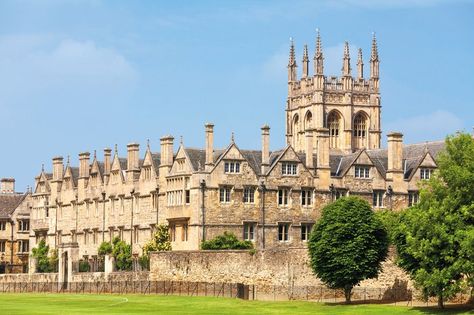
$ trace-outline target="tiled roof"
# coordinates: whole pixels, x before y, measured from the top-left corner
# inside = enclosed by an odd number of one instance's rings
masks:
[[[12,194],[0,194],[0,218],[9,218],[10,216],[22,201],[23,201],[27,194],[20,194],[14,193]]]

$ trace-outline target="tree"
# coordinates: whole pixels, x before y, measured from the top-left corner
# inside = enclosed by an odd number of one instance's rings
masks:
[[[156,251],[169,251],[172,249],[170,240],[169,229],[167,225],[156,225],[156,230],[151,240],[144,245],[143,250],[143,255],[148,257],[149,252]]]
[[[225,231],[222,235],[218,235],[213,239],[206,241],[201,242],[201,249],[206,250],[222,250],[245,249],[252,249],[254,244],[250,241],[240,241],[233,233]]]
[[[402,213],[394,238],[398,254],[397,264],[409,273],[415,284],[423,292],[423,298],[438,297],[438,307],[443,308],[445,300],[453,296],[461,290],[464,282],[473,287],[474,266],[474,141],[470,135],[461,133],[455,136],[449,136],[446,140],[446,150],[437,158],[438,168],[430,180],[421,184],[420,195],[420,203]]]
[[[118,270],[123,271],[132,269],[132,263],[133,265],[132,257],[131,246],[118,238],[119,237],[115,237],[112,242],[112,254],[115,259],[115,263]]]
[[[311,266],[314,272],[328,287],[336,289],[344,289],[346,303],[350,303],[352,288],[362,280],[376,277],[381,269],[381,263],[386,258],[388,250],[388,235],[382,223],[374,214],[368,202],[358,197],[347,197],[339,199],[323,208],[322,216],[311,233],[308,245]]]
[[[53,250],[49,256],[50,252],[49,244],[48,246],[43,238],[39,243],[37,247],[32,249],[32,255],[36,260],[36,272],[43,273],[47,273],[55,271],[58,262],[57,251]]]

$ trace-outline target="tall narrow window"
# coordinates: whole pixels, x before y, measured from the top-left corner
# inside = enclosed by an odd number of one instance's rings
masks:
[[[279,189],[278,192],[278,205],[281,206],[286,206],[288,205],[288,201],[289,191],[288,189]]]
[[[373,206],[376,207],[383,207],[383,203],[384,191],[380,190],[381,191],[374,191],[373,194]]]
[[[330,148],[339,148],[339,144],[340,124],[340,117],[338,113],[334,111],[332,111],[329,115],[327,121],[327,125],[329,130],[330,140]]]
[[[181,240],[184,241],[188,241],[188,225],[187,223],[183,223],[182,228],[182,236]]]
[[[0,253],[5,253],[6,249],[6,241],[0,241]]]
[[[302,189],[301,192],[301,205],[304,206],[310,206],[312,205],[313,191],[310,189]]]
[[[219,195],[220,203],[230,203],[230,195],[231,191],[230,187],[221,187],[219,191]]]
[[[245,187],[244,189],[243,202],[246,203],[254,203],[254,199],[255,189],[252,187]]]
[[[310,234],[313,226],[313,224],[309,223],[302,223],[301,226],[301,240],[304,241],[308,241],[309,239]]]
[[[190,204],[190,190],[188,189],[186,190],[185,191],[185,202],[186,204]]]
[[[255,223],[251,222],[246,222],[248,223],[244,223],[243,230],[243,238],[244,240],[253,241],[255,240],[254,236],[255,228]]]
[[[289,241],[289,228],[290,224],[288,223],[278,223],[278,240],[281,242],[285,242]]]
[[[410,207],[418,203],[419,199],[419,192],[417,191],[409,191],[408,194],[408,206]]]
[[[170,232],[170,240],[173,242],[177,241],[176,240],[176,225],[174,224],[170,224],[170,228],[169,226]]]
[[[353,135],[354,143],[354,148],[358,149],[367,147],[367,127],[368,129],[366,115],[363,113],[359,113],[355,116],[354,121]]]

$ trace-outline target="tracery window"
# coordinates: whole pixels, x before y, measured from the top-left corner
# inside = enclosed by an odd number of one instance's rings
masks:
[[[365,115],[366,114],[360,113],[355,116],[354,121],[353,135],[354,139],[354,148],[358,149],[361,148],[367,147],[366,143],[367,135],[367,119]]]
[[[334,111],[330,113],[328,117],[327,124],[329,130],[330,140],[330,148],[339,148],[339,144],[340,124],[340,117],[338,113]]]

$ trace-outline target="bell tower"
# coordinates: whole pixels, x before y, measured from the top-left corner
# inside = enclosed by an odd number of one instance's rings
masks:
[[[350,44],[345,41],[342,62],[341,76],[326,76],[324,72],[322,43],[320,34],[317,30],[314,59],[313,74],[309,73],[309,62],[307,45],[304,46],[301,78],[298,80],[295,46],[294,41],[290,39],[290,50],[288,68],[288,94],[286,108],[286,142],[302,153],[307,148],[305,141],[313,141],[313,148],[317,148],[316,139],[308,140],[304,135],[306,130],[318,128],[329,128],[329,145],[331,151],[344,153],[353,152],[362,148],[371,149],[380,148],[381,127],[380,120],[379,65],[377,42],[374,34],[372,40],[370,63],[370,78],[364,78],[362,49],[358,48],[357,61],[357,73],[353,78],[350,60]]]

